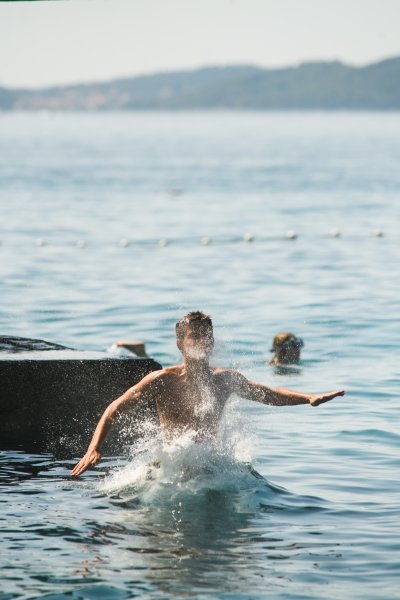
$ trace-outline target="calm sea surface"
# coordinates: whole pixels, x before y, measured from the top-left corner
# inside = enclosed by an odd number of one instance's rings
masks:
[[[272,386],[319,392],[345,388],[347,395],[321,407],[270,408],[233,398],[222,425],[218,447],[211,451],[182,438],[173,448],[162,448],[156,433],[149,430],[128,458],[107,459],[76,482],[67,476],[77,457],[61,461],[48,454],[32,455],[20,448],[0,452],[1,599],[26,598],[120,599],[125,598],[208,598],[385,599],[400,598],[400,448],[399,388],[400,280],[400,114],[235,113],[117,114],[0,114],[0,333],[41,338],[82,349],[108,350],[116,339],[144,339],[149,354],[166,366],[179,360],[172,327],[177,319],[188,310],[201,309],[213,315],[217,341],[215,363],[239,368],[249,377]],[[293,331],[306,341],[300,367],[280,374],[267,364],[272,337],[279,331]],[[160,454],[162,467],[149,472],[147,464]],[[263,477],[255,477],[247,466],[249,462]]]

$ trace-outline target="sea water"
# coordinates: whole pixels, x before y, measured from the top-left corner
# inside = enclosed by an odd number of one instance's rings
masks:
[[[240,369],[248,378],[270,385],[306,391],[346,390],[346,395],[320,407],[267,407],[232,397],[215,444],[195,444],[190,431],[166,445],[152,424],[142,424],[138,442],[124,457],[108,457],[78,480],[69,479],[69,471],[80,457],[60,460],[50,454],[30,454],[22,447],[0,451],[1,598],[286,598],[400,598],[399,369],[400,113],[218,113],[0,114],[0,333],[40,338],[85,350],[107,352],[118,338],[143,340],[150,355],[166,366],[180,361],[174,338],[174,322],[187,311],[201,309],[211,314],[215,323],[216,349],[213,363]],[[278,370],[267,364],[272,337],[279,331],[292,331],[306,341],[297,368]]]

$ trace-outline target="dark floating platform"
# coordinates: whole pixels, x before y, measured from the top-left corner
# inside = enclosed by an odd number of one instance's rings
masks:
[[[150,372],[161,369],[161,365],[150,358],[112,357],[105,353],[81,351],[40,340],[2,336],[0,340],[0,448],[33,451],[48,451],[60,456],[72,457],[81,455],[86,449],[100,416],[111,401],[116,398]],[[149,406],[132,415],[130,425],[117,428],[103,448],[106,454],[122,452],[124,447],[137,436],[135,422],[149,416],[155,418],[155,407]]]

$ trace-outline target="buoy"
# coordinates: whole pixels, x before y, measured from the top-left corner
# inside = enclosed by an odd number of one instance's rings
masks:
[[[159,247],[163,247],[167,246],[168,242],[166,239],[160,239],[158,243]]]
[[[78,240],[76,243],[76,247],[82,249],[86,247],[86,242],[83,240]]]
[[[42,238],[36,240],[35,245],[38,247],[42,247],[46,245],[46,244],[45,240],[41,239]]]
[[[119,246],[122,247],[128,247],[129,245],[129,240],[125,239],[121,239],[119,243]]]
[[[297,238],[297,236],[296,232],[295,232],[291,230],[289,230],[288,232],[287,230],[286,236],[287,238],[292,240]]]
[[[244,236],[244,241],[248,242],[249,243],[254,241],[254,236],[252,234],[248,233],[247,232]]]
[[[211,240],[207,237],[203,237],[200,242],[202,244],[200,245],[206,246],[211,244]]]

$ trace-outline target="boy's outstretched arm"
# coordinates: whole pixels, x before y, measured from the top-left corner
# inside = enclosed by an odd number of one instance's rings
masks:
[[[71,476],[78,476],[91,467],[97,464],[101,458],[100,450],[107,436],[121,415],[144,402],[155,396],[157,387],[157,378],[159,371],[150,373],[146,376],[137,384],[128,390],[122,395],[111,403],[104,412],[98,423],[87,451],[83,458],[79,462],[71,471]]]
[[[281,388],[270,388],[264,385],[247,380],[241,373],[234,371],[231,372],[232,382],[232,392],[244,398],[265,404],[277,406],[293,406],[303,404],[307,404],[316,407],[323,403],[327,402],[338,396],[342,396],[345,394],[344,390],[321,394],[306,394]]]

